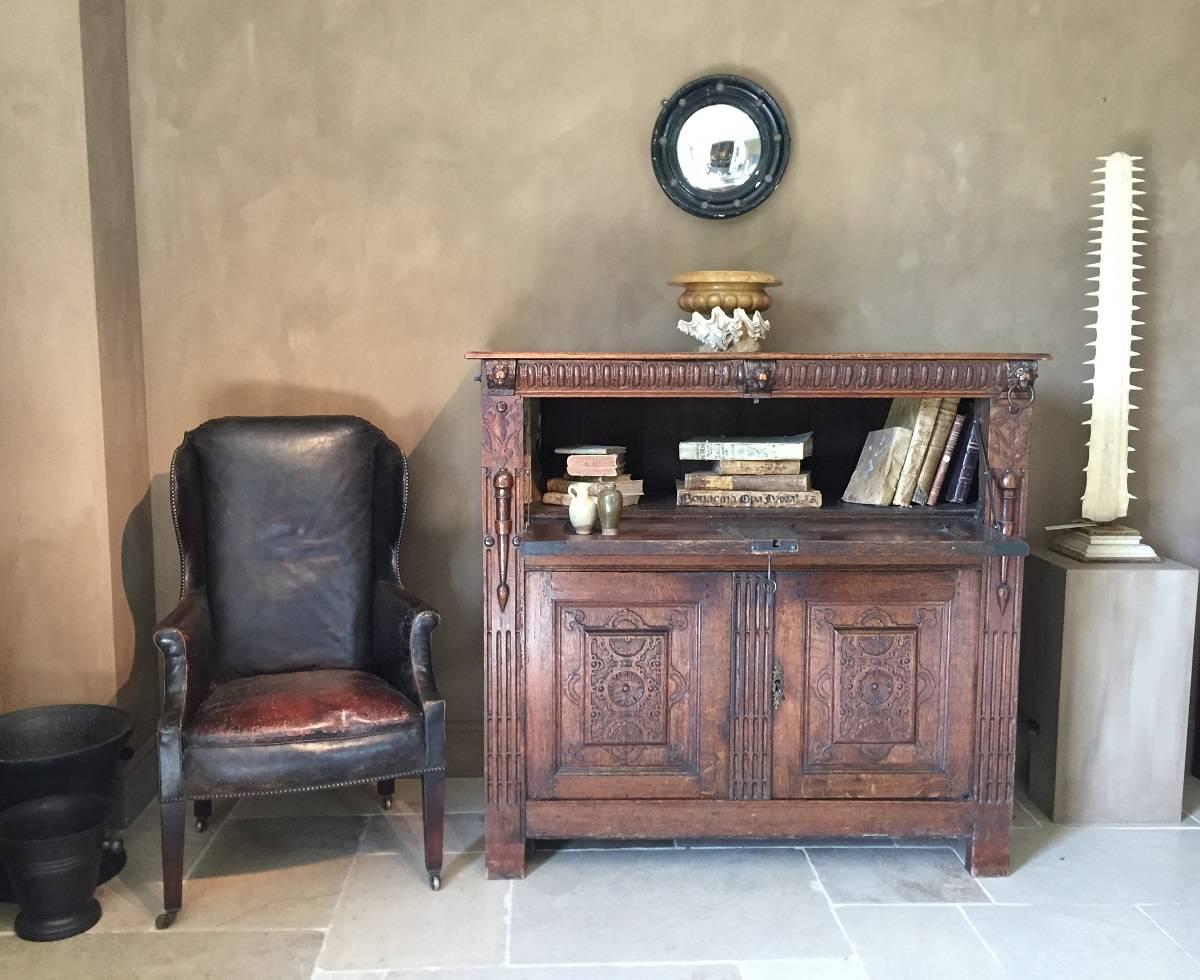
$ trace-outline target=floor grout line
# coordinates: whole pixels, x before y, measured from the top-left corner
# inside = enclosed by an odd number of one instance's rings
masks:
[[[992,959],[1000,969],[1004,973],[1004,967],[998,955],[988,941],[983,937],[975,923],[971,919],[967,913],[967,909],[960,905],[958,909],[968,927],[986,950]]]
[[[973,877],[973,880],[988,899],[991,904],[1003,904],[998,902],[984,883],[984,879],[977,877]]]
[[[513,902],[515,881],[509,880],[504,902],[505,918],[505,936],[504,963],[506,967],[511,965],[511,949],[513,914]]]
[[[1135,903],[1134,907],[1142,914],[1173,944],[1182,951],[1185,955],[1200,967],[1200,960],[1185,948],[1159,923],[1147,911],[1142,903]]]
[[[1043,827],[1042,819],[1035,813],[1031,807],[1027,807],[1019,797],[1014,796],[1014,802],[1034,823],[1037,828]]]
[[[825,898],[830,911],[844,937],[853,956],[863,963],[864,971],[870,972],[855,945],[838,914],[837,909],[816,868],[807,848],[802,849],[815,881],[821,893]]]
[[[332,926],[340,911],[345,898],[349,883],[359,861],[362,843],[369,825],[369,821],[365,823],[356,843],[356,847],[344,876],[337,900],[330,914],[328,925],[324,928],[324,936],[320,947],[314,960],[314,972],[318,967],[319,961],[328,943],[332,929]]]

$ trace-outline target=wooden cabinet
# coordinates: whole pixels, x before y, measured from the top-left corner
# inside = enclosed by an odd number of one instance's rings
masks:
[[[530,658],[526,675],[526,695],[528,796],[537,799],[714,797],[724,793],[727,781],[727,741],[723,736],[729,692],[729,576],[689,573],[667,576],[637,573],[540,572],[526,575],[525,594],[532,597],[526,622],[525,650],[555,650],[555,655]]]
[[[485,353],[481,359],[484,604],[486,847],[489,876],[521,876],[528,838],[756,837],[889,835],[965,838],[969,866],[975,874],[1007,874],[1011,814],[1026,476],[1037,354],[674,355]],[[979,496],[964,505],[902,508],[857,507],[838,503],[867,433],[883,424],[891,397],[956,396],[977,421],[987,452]],[[813,484],[826,495],[819,510],[758,512],[674,507],[679,440],[701,434],[764,435],[814,430]],[[627,510],[617,537],[575,536],[563,510],[539,503],[545,477],[562,473],[554,446],[579,441],[626,444],[629,469],[647,484],[642,503]]]
[[[973,745],[974,679],[978,640],[978,572],[900,569],[887,573],[788,573],[778,577],[776,651],[784,695],[774,716],[773,797],[805,797],[962,798],[969,793]]]

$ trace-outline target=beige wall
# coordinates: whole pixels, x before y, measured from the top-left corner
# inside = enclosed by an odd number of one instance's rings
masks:
[[[0,144],[4,149],[4,178],[0,183],[0,457],[4,466],[0,496],[0,710],[57,700],[111,699],[116,689],[111,637],[113,628],[99,375],[79,21],[74,4],[21,0],[5,6],[6,28],[0,35],[4,85],[0,89]]]
[[[116,701],[133,709],[144,732],[156,710],[153,660],[146,648],[154,613],[149,521],[147,444],[126,77],[124,4],[119,0],[21,2],[6,5],[6,29],[0,42],[4,82],[0,105],[0,133],[6,162],[0,197],[0,451],[5,466],[0,501],[0,710],[59,700]]]
[[[439,676],[457,723],[481,714],[476,388],[461,352],[472,347],[683,349],[667,279],[684,268],[748,266],[781,275],[771,345],[779,349],[1031,349],[1054,353],[1039,385],[1032,524],[1077,517],[1083,455],[1084,262],[1092,159],[1119,148],[1146,155],[1150,178],[1147,335],[1134,519],[1167,554],[1200,563],[1200,531],[1188,490],[1200,477],[1192,316],[1200,300],[1195,268],[1200,224],[1200,59],[1200,5],[1191,0],[1016,2],[909,0],[613,0],[603,3],[130,0],[128,28],[148,412],[160,609],[173,602],[177,575],[163,476],[182,430],[221,413],[350,411],[372,418],[412,452],[415,476],[412,530],[406,556],[410,585],[443,609]],[[746,73],[766,84],[784,104],[793,132],[793,160],[779,191],[756,213],[723,224],[678,212],[659,191],[648,167],[648,136],[661,100],[685,80],[716,69]]]

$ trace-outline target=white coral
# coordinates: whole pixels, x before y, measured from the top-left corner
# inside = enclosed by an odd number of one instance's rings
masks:
[[[732,348],[744,351],[756,350],[770,328],[769,322],[757,311],[751,316],[742,308],[736,308],[731,316],[718,307],[706,318],[699,312],[693,312],[691,318],[678,320],[678,329],[696,340],[706,349],[718,352],[728,351]]]

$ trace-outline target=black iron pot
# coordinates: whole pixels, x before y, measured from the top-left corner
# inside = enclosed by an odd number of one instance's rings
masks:
[[[30,800],[0,812],[0,853],[20,909],[15,921],[15,933],[25,940],[48,941],[63,939],[87,931],[101,918],[101,908],[94,896],[99,877],[106,822],[111,812],[111,799],[97,795],[59,795]]]
[[[108,705],[68,704],[29,708],[0,715],[0,811],[17,803],[50,795],[75,794],[110,796],[115,769],[123,748],[132,731],[132,720],[125,711]]]
[[[44,797],[67,794],[95,795],[110,799],[116,767],[133,727],[131,717],[123,710],[106,705],[68,704],[29,708],[0,715],[0,812],[19,803]],[[103,851],[100,880],[107,881],[124,867],[126,855],[120,840],[112,840]],[[0,902],[14,900],[13,888],[0,867]]]

